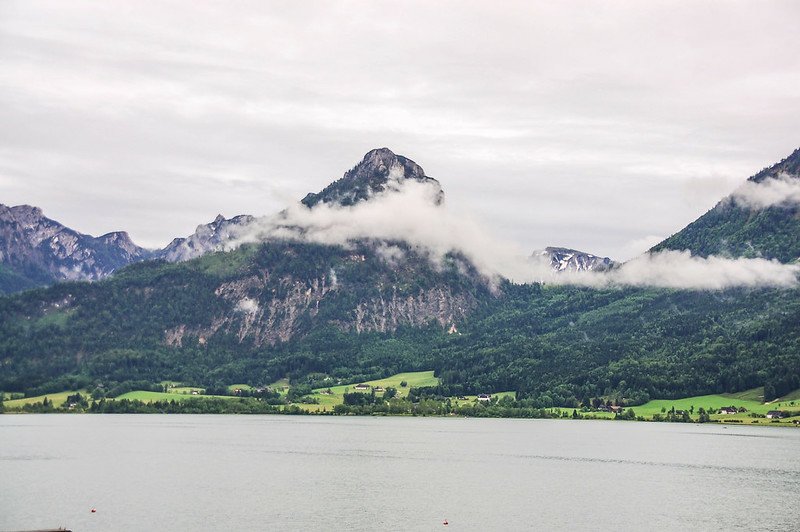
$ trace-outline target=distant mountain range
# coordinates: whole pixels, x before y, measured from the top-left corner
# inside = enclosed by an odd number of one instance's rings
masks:
[[[44,216],[41,209],[25,205],[10,207],[0,204],[0,292],[11,292],[48,284],[61,280],[97,280],[128,264],[153,257],[154,253],[135,245],[126,232],[113,232],[97,237],[80,233]]]
[[[0,204],[0,293],[10,293],[65,280],[93,281],[107,277],[120,268],[139,261],[161,259],[170,262],[179,262],[198,258],[208,253],[227,250],[227,245],[259,218],[249,215],[241,215],[228,219],[219,214],[211,223],[198,226],[194,234],[181,238],[176,238],[163,249],[153,250],[145,249],[134,244],[126,232],[114,232],[98,237],[83,234],[44,216],[41,209],[25,205],[10,207]],[[353,169],[318,193],[310,193],[300,202],[310,208],[322,204],[352,205],[392,189],[405,179],[412,179],[435,187],[437,204],[443,202],[444,194],[438,181],[425,175],[421,167],[409,159],[395,154],[386,148],[371,150]]]
[[[136,246],[126,232],[114,232],[98,237],[83,234],[45,216],[39,208],[28,206],[8,207],[0,204],[0,293],[10,293],[67,280],[92,281],[107,277],[120,268],[140,261],[161,259],[170,262],[179,262],[198,258],[208,253],[227,250],[230,242],[238,238],[257,218],[250,215],[241,215],[228,219],[219,214],[211,223],[199,225],[194,234],[174,240],[163,249],[151,250]],[[385,148],[369,151],[356,166],[318,193],[310,193],[300,202],[309,208],[322,204],[349,206],[394,189],[404,180],[414,180],[435,187],[435,202],[441,204],[444,200],[444,193],[438,181],[426,175],[423,169],[414,162]],[[555,271],[602,270],[613,264],[611,260],[564,248],[547,248],[545,252],[551,254]]]
[[[216,220],[159,251],[141,250],[122,232],[95,238],[65,228],[31,207],[4,207],[0,246],[3,285],[17,290],[62,279],[107,279],[90,283],[57,283],[51,287],[0,298],[0,388],[9,391],[45,391],[175,380],[216,387],[234,383],[268,384],[282,378],[310,385],[333,379],[356,382],[400,372],[434,369],[450,393],[514,391],[533,406],[572,405],[585,396],[622,397],[628,401],[737,391],[763,385],[769,398],[800,387],[800,290],[756,288],[711,292],[622,287],[599,289],[516,283],[484,276],[468,258],[454,251],[434,261],[426,251],[404,240],[357,239],[342,245],[278,238],[246,244],[221,254],[259,219],[246,216]],[[722,249],[731,256],[766,256],[794,262],[800,233],[795,206],[789,201],[762,209],[748,207],[735,195],[654,249],[682,249],[681,242],[698,255]],[[346,207],[387,197],[408,181],[431,185],[437,205],[443,201],[442,187],[415,163],[384,148],[372,151],[341,179],[303,200],[301,209],[321,209],[333,205]],[[564,248],[548,248],[540,253],[556,271],[598,271],[616,267],[612,260]],[[797,151],[789,158],[752,179],[784,179],[796,169]]]

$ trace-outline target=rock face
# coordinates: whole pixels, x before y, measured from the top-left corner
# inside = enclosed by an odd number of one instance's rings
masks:
[[[214,291],[217,311],[201,323],[183,322],[164,330],[163,343],[172,347],[184,347],[187,341],[202,344],[220,337],[235,338],[237,343],[257,348],[288,342],[320,326],[333,326],[345,332],[362,333],[370,332],[391,333],[402,327],[420,328],[435,325],[445,330],[463,322],[481,301],[491,297],[489,282],[461,258],[451,257],[436,270],[427,257],[407,248],[389,264],[380,254],[381,244],[376,242],[359,242],[355,249],[284,242],[264,245],[253,260],[260,266],[217,285]],[[307,264],[309,268],[297,268],[298,261]]]
[[[227,245],[235,239],[241,236],[245,228],[256,220],[255,216],[243,215],[236,216],[230,219],[225,219],[222,215],[218,215],[211,223],[198,226],[194,234],[184,238],[176,238],[162,250],[156,252],[155,256],[171,262],[179,262],[197,258],[208,253],[225,250]]]
[[[554,271],[561,272],[604,271],[608,270],[614,267],[617,263],[607,257],[602,257],[568,248],[554,247],[548,247],[543,250],[534,252],[534,257],[549,260],[550,265]]]
[[[10,207],[0,204],[0,265],[20,279],[25,279],[35,286],[63,280],[95,280],[103,278],[122,266],[151,257],[153,253],[134,244],[126,232],[114,232],[98,237],[82,234],[44,216],[40,208],[24,205]]]
[[[361,161],[352,169],[345,173],[343,177],[327,186],[320,193],[310,193],[302,200],[303,204],[310,208],[321,203],[349,206],[361,201],[367,200],[375,195],[394,188],[404,181],[409,179],[424,183],[436,188],[436,203],[441,204],[444,199],[444,193],[438,181],[425,175],[424,170],[413,161],[403,156],[395,154],[387,148],[380,148],[368,152]]]

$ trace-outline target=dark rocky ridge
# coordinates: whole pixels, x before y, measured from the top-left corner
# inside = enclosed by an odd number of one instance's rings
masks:
[[[333,203],[345,206],[349,206],[365,200],[392,187],[392,181],[399,183],[405,180],[411,179],[437,187],[436,204],[442,204],[444,197],[444,193],[438,181],[425,175],[424,170],[413,161],[403,156],[395,154],[387,148],[373,149],[365,155],[361,162],[344,174],[342,178],[330,184],[318,193],[309,193],[301,202],[310,208],[322,203],[326,204]]]

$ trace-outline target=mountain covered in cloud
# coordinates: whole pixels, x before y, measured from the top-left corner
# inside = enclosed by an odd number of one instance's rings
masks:
[[[334,204],[344,206],[350,206],[369,199],[381,193],[398,189],[408,179],[431,186],[435,191],[435,202],[440,205],[444,199],[444,193],[438,181],[425,175],[424,170],[413,161],[401,155],[396,155],[386,147],[369,151],[360,162],[344,174],[342,178],[330,184],[318,193],[309,193],[300,203],[310,208],[320,204]]]
[[[245,214],[226,219],[220,214],[211,223],[199,225],[192,235],[173,239],[164,249],[148,250],[135,245],[125,232],[112,233],[96,238],[82,234],[44,216],[39,208],[25,206],[11,207],[0,206],[0,293],[7,293],[66,280],[92,281],[104,278],[120,268],[142,260],[162,259],[172,263],[195,259],[212,252],[227,251],[238,245],[261,219]],[[329,207],[347,207],[390,193],[399,191],[407,181],[423,184],[430,189],[433,202],[438,205],[443,202],[444,193],[438,181],[425,175],[424,170],[413,161],[386,148],[369,151],[362,160],[340,178],[317,193],[310,193],[299,203],[309,209],[323,205]],[[278,223],[285,218],[285,211],[274,218]]]
[[[782,161],[759,172],[751,177],[729,196],[723,199],[713,208],[683,229],[654,247],[651,251],[674,250],[689,250],[695,255],[706,257],[714,255],[726,257],[761,257],[787,263],[795,261],[800,257],[800,148]]]
[[[7,293],[64,280],[99,280],[126,265],[150,258],[178,262],[195,259],[213,252],[230,251],[243,244],[290,239],[329,245],[347,245],[351,242],[370,240],[387,242],[404,241],[408,245],[425,250],[434,262],[454,251],[471,261],[484,276],[523,282],[539,282],[593,286],[629,285],[719,289],[730,286],[794,285],[797,272],[769,260],[791,263],[800,255],[800,180],[795,175],[800,165],[800,150],[780,163],[757,174],[708,213],[643,256],[621,264],[610,259],[567,248],[551,247],[536,253],[527,262],[520,250],[468,217],[453,215],[444,208],[442,187],[415,162],[382,147],[371,151],[341,178],[273,216],[257,217],[242,214],[229,219],[219,216],[213,222],[199,226],[193,235],[175,239],[162,250],[145,250],[132,243],[126,233],[111,233],[98,238],[86,236],[44,217],[40,210],[30,207],[4,208],[0,223],[0,290]]]
[[[615,394],[631,400],[739,391],[766,385],[771,390],[793,390],[800,366],[798,267],[758,258],[695,257],[687,251],[665,250],[615,267],[611,260],[563,248],[546,249],[542,283],[512,282],[498,268],[518,259],[521,272],[532,270],[531,262],[466,218],[447,213],[440,186],[411,161],[383,149],[371,152],[339,181],[270,218],[218,218],[187,239],[173,242],[171,260],[140,261],[99,282],[61,284],[0,299],[0,388],[17,391],[65,389],[64,382],[101,383],[108,387],[127,382],[175,380],[218,386],[236,383],[266,384],[287,376],[295,383],[316,383],[327,378],[356,382],[404,371],[434,369],[450,389],[465,393],[512,390],[542,406],[575,404],[581,397]],[[124,242],[121,238],[101,237],[100,241]]]

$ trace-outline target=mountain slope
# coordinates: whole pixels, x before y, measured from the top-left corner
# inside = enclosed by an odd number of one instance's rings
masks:
[[[687,249],[700,256],[718,255],[737,257],[762,257],[788,263],[800,257],[800,206],[795,202],[786,202],[764,207],[754,206],[746,201],[739,194],[735,193],[721,201],[712,209],[682,230],[652,248],[653,252],[667,249],[680,250]],[[787,158],[749,178],[748,190],[752,190],[753,185],[768,186],[781,178],[800,187],[800,148]]]
[[[425,338],[406,349],[417,350],[430,339],[444,335],[494,298],[493,286],[466,258],[454,253],[432,260],[427,252],[400,241],[356,240],[340,246],[274,238],[260,244],[246,245],[229,252],[207,253],[229,241],[234,231],[253,222],[252,218],[240,217],[228,221],[219,216],[210,226],[201,226],[194,237],[174,242],[165,257],[176,261],[196,253],[200,257],[171,264],[165,260],[147,261],[127,267],[106,281],[90,284],[70,283],[0,301],[0,387],[25,388],[73,374],[109,381],[168,378],[205,380],[216,374],[245,381],[254,372],[277,380],[289,372],[332,371],[337,367],[381,372],[373,357],[393,357],[381,349],[358,356],[355,351],[335,345],[352,345],[352,338]],[[386,150],[374,150],[333,188],[326,188],[309,210],[330,202],[366,202],[378,195],[395,193],[403,179],[428,180],[419,166]],[[284,361],[279,354],[289,349],[293,353]]]
[[[308,371],[331,370],[333,351],[326,341],[316,340],[309,355],[314,361],[278,362],[275,354],[312,334],[357,336],[409,334],[442,335],[454,324],[460,325],[475,310],[493,297],[486,282],[465,259],[453,255],[442,264],[434,265],[427,257],[401,243],[393,244],[403,251],[388,262],[381,250],[382,243],[364,241],[348,248],[295,242],[272,242],[175,264],[154,260],[133,265],[99,284],[69,283],[0,300],[0,388],[11,389],[39,384],[66,374],[84,374],[104,380],[175,378],[205,380],[215,373],[247,380],[251,371],[274,371],[269,378],[280,378],[299,364]],[[336,365],[346,367],[360,366],[345,353]]]
[[[41,209],[25,205],[10,207],[0,204],[0,265],[4,266],[0,272],[0,291],[5,293],[64,280],[95,280],[103,278],[122,266],[151,257],[151,252],[135,245],[126,232],[115,232],[96,237],[80,233],[44,216]]]

